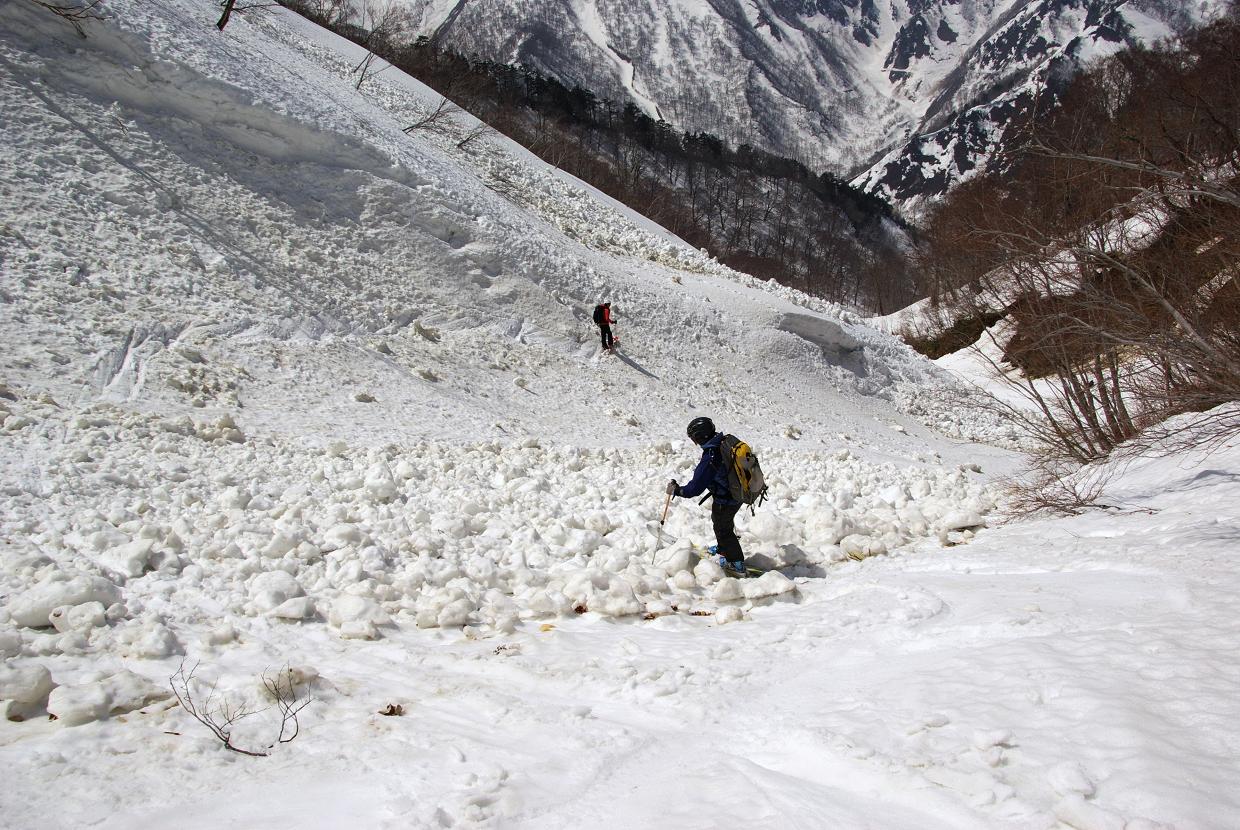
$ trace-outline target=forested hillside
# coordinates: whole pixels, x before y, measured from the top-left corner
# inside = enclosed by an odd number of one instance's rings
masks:
[[[633,104],[607,100],[580,86],[570,87],[537,71],[454,54],[425,37],[413,39],[410,20],[400,7],[367,7],[359,19],[350,5],[289,0],[288,6],[372,51],[376,61],[357,68],[358,84],[390,62],[445,95],[443,119],[460,106],[552,164],[588,182],[738,270],[877,313],[888,313],[916,299],[904,252],[909,244],[906,226],[887,203],[832,174],[813,172],[802,163],[745,145],[731,146],[711,132],[681,132]],[[443,120],[433,119],[409,128],[434,130]]]
[[[458,53],[533,69],[570,87],[579,85],[689,132],[706,131],[735,146],[748,144],[840,176],[888,198],[905,213],[915,213],[985,165],[1003,146],[998,138],[1012,118],[1024,114],[1040,88],[1066,79],[1094,60],[1125,48],[1181,34],[1214,18],[1223,0],[847,0],[710,0],[706,2],[664,2],[660,0],[399,0],[417,32]]]
[[[939,313],[940,323],[913,335],[935,356],[960,349],[1002,318],[985,336],[997,346],[997,360],[1022,371],[1018,383],[1036,406],[1030,424],[1057,452],[1080,463],[1097,458],[1180,412],[1203,412],[1240,397],[1240,53],[1240,23],[1234,11],[1224,19],[1171,45],[1119,53],[1074,80],[1046,118],[1028,123],[1011,137],[1022,148],[997,170],[955,190],[931,216],[915,269]],[[1218,425],[1220,435],[1237,425]]]

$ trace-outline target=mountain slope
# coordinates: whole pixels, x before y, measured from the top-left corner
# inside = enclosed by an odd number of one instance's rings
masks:
[[[975,167],[991,150],[1020,93],[1102,51],[1167,36],[1217,15],[1224,4],[1212,1],[1187,5],[1156,0],[903,0],[884,5],[842,0],[784,0],[635,3],[612,0],[473,0],[451,3],[440,0],[404,0],[415,16],[419,32],[456,51],[532,68],[615,100],[628,100],[680,128],[711,132],[735,144],[747,143],[852,177],[898,202],[933,195]]]
[[[401,131],[436,105],[424,88],[389,71],[354,91],[357,49],[280,10],[239,15],[219,34],[212,4],[118,0],[84,38],[31,2],[0,4],[0,187],[0,765],[0,823],[17,827],[464,827],[903,826],[923,828],[1214,825],[1240,808],[1229,786],[1236,744],[1234,573],[1235,452],[1138,464],[1107,499],[1129,511],[987,529],[1010,452],[945,438],[921,424],[1000,437],[967,409],[968,392],[899,344],[816,302],[730,272],[496,138],[457,148],[471,121],[444,135]],[[773,572],[737,582],[697,555],[711,534],[705,508],[677,500],[661,525],[666,479],[689,476],[698,455],[680,436],[688,418],[705,412],[754,443],[768,472],[772,499],[738,523],[748,556]],[[600,295],[614,299],[624,341],[620,356],[598,358],[586,314]],[[190,714],[193,704],[222,718],[231,706],[230,745],[269,757],[236,755]],[[283,735],[276,696],[312,701]]]
[[[603,297],[614,301],[635,367],[601,373],[607,404],[644,424],[634,435],[677,434],[687,406],[765,412],[771,437],[796,418],[798,392],[829,379],[865,393],[894,390],[891,379],[919,382],[927,366],[894,340],[873,337],[849,322],[821,321],[806,339],[779,320],[804,312],[808,299],[726,270],[631,217],[625,218],[507,144],[471,156],[438,137],[443,149],[401,132],[404,121],[434,98],[413,81],[380,88],[373,99],[356,97],[346,76],[347,56],[269,59],[255,76],[222,59],[223,83],[103,33],[48,72],[70,94],[113,106],[66,143],[44,126],[15,137],[29,153],[64,142],[37,175],[58,186],[25,194],[14,228],[55,215],[62,235],[52,250],[32,255],[30,289],[17,298],[11,319],[29,346],[32,363],[8,380],[24,386],[41,377],[48,329],[73,331],[73,350],[52,349],[59,367],[50,390],[92,388],[112,398],[175,408],[189,400],[169,382],[190,370],[172,345],[212,350],[205,372],[252,376],[242,395],[248,416],[283,424],[287,361],[296,367],[309,409],[386,387],[390,397],[380,407],[354,406],[353,416],[380,434],[457,435],[465,416],[476,439],[530,433],[543,421],[533,389],[513,385],[518,374],[536,369],[558,401],[571,437],[610,435],[616,422],[598,416],[598,387],[584,378],[598,371],[588,311]],[[746,382],[729,391],[737,400],[725,405],[719,380],[688,370],[719,354],[736,355],[743,371],[754,372],[772,359],[789,359],[794,375],[767,376],[762,393]],[[58,114],[67,106],[16,67],[14,95]],[[150,66],[150,78],[94,67],[98,48],[118,64]],[[76,157],[102,170],[88,193],[73,185]],[[318,89],[294,77],[325,68],[338,74]],[[342,378],[322,354],[357,364],[358,377]],[[6,162],[13,180],[30,178],[30,164],[13,155]],[[826,349],[818,342],[835,331],[843,346]],[[114,230],[102,243],[96,239],[101,218]],[[289,352],[272,367],[269,343]],[[417,333],[419,327],[441,331],[438,343]],[[281,88],[265,81],[269,76],[295,78]],[[67,320],[59,312],[65,302],[78,310]],[[315,27],[297,22],[299,30],[317,38]],[[68,124],[86,116],[64,112]],[[561,227],[580,240],[566,243]]]

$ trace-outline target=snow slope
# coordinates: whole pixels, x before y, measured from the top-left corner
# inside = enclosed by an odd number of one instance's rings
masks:
[[[30,3],[0,4],[0,90],[6,115],[0,157],[0,705],[10,720],[0,721],[0,825],[7,827],[671,826],[1090,827],[1222,827],[1237,806],[1226,773],[1235,763],[1234,627],[1223,609],[1237,586],[1222,554],[1235,535],[1234,449],[1179,471],[1171,461],[1130,473],[1116,497],[1145,512],[983,530],[996,519],[994,477],[1016,461],[1010,453],[942,435],[1002,437],[966,407],[964,385],[850,315],[726,270],[494,137],[459,150],[459,136],[401,132],[435,105],[434,95],[391,70],[353,90],[356,49],[277,9],[214,30],[215,7],[184,0],[155,5],[119,0],[84,39]],[[703,508],[677,502],[657,540],[664,481],[689,475],[695,454],[681,437],[685,422],[703,412],[753,442],[769,472],[773,499],[739,525],[751,561],[777,570],[738,582],[695,555],[710,533]],[[230,753],[171,698],[168,677],[197,665],[196,701],[270,707],[260,675],[314,689],[296,740],[259,759]],[[616,303],[622,353],[599,357],[588,310],[602,296]],[[268,708],[237,725],[237,744],[261,750],[275,739]]]

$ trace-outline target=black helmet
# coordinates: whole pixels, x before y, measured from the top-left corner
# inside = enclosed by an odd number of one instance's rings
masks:
[[[690,422],[687,428],[687,435],[696,444],[700,445],[704,443],[716,434],[716,428],[711,419],[706,417],[697,417]]]

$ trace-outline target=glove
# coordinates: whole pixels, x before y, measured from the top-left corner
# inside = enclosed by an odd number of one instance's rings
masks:
[[[666,489],[666,493],[670,495],[676,495],[679,489],[679,485],[675,480],[671,480],[668,484]]]

